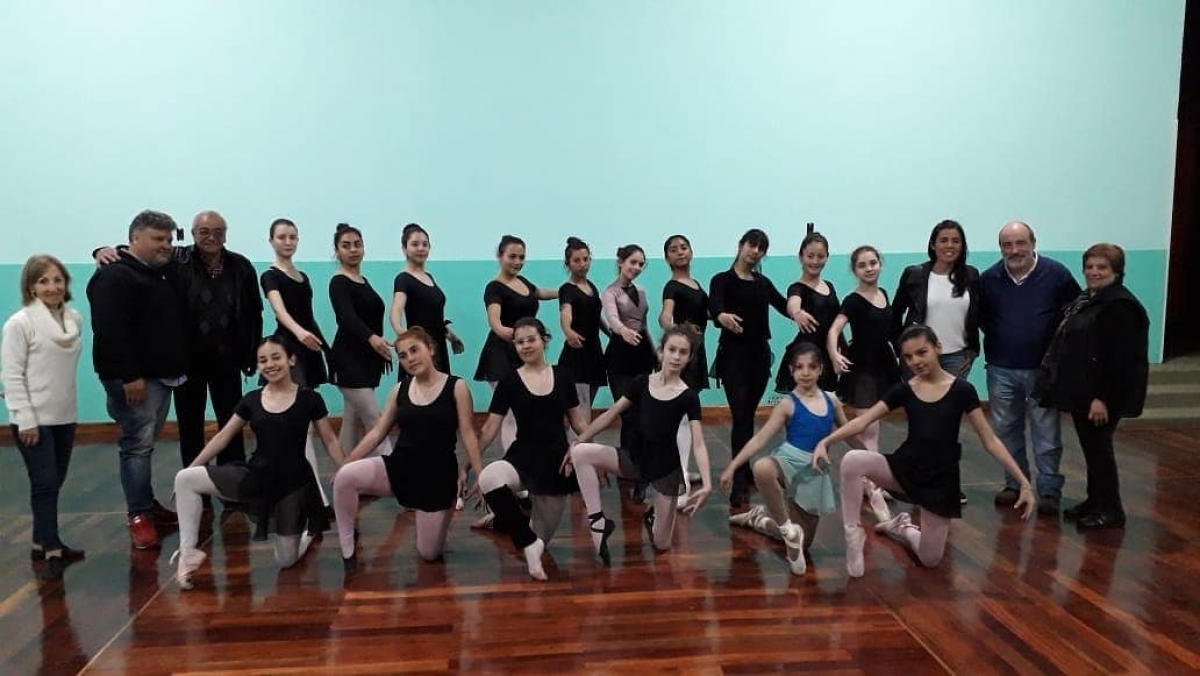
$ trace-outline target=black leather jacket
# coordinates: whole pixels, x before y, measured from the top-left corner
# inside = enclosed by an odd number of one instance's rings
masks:
[[[932,269],[932,262],[906,267],[902,274],[893,299],[893,322],[892,339],[895,344],[903,329],[908,326],[925,323],[927,307],[928,280]],[[968,350],[978,356],[980,352],[979,323],[979,311],[981,295],[980,276],[976,268],[968,265],[965,269],[965,288],[969,295],[969,305],[965,325],[965,342]]]

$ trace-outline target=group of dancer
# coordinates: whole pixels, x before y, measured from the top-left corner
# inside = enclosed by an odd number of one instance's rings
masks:
[[[360,230],[340,224],[333,240],[339,266],[328,287],[339,328],[328,346],[313,315],[311,282],[292,262],[300,236],[294,222],[280,218],[269,227],[275,262],[261,277],[261,287],[277,319],[277,330],[258,345],[257,362],[262,387],[246,395],[222,429],[175,479],[181,545],[173,560],[179,585],[188,589],[206,557],[197,542],[205,495],[248,506],[260,538],[274,532],[276,562],[286,568],[303,557],[315,534],[325,531],[331,502],[345,573],[356,573],[360,496],[392,496],[416,514],[417,553],[427,562],[441,558],[454,510],[471,492],[478,495],[524,558],[530,577],[544,581],[543,553],[558,528],[571,495],[581,493],[596,554],[608,566],[615,523],[602,510],[600,472],[630,480],[650,498],[643,520],[656,550],[670,549],[677,510],[692,515],[711,495],[710,465],[702,428],[699,392],[714,376],[726,393],[731,419],[732,460],[719,479],[733,510],[730,520],[782,540],[792,573],[803,574],[820,517],[837,511],[828,450],[839,441],[855,447],[841,460],[841,507],[850,576],[863,575],[865,533],[859,516],[865,499],[876,519],[875,530],[908,546],[923,565],[936,565],[945,551],[949,520],[961,516],[959,427],[965,415],[986,449],[1019,484],[1015,507],[1027,520],[1037,503],[1029,478],[992,431],[965,376],[979,348],[972,323],[977,294],[966,293],[965,234],[953,220],[937,224],[930,238],[928,269],[951,285],[936,306],[901,289],[894,307],[879,284],[883,255],[866,245],[850,254],[857,287],[841,300],[823,275],[830,243],[811,228],[798,250],[803,274],[783,295],[759,269],[770,243],[761,229],[744,233],[731,268],[714,276],[707,290],[691,276],[692,250],[687,237],[674,234],[663,245],[672,276],[664,287],[657,346],[650,335],[648,294],[636,281],[648,261],[640,245],[619,248],[616,279],[601,291],[590,281],[591,253],[585,242],[571,237],[563,254],[570,279],[556,290],[537,286],[523,276],[525,242],[507,234],[498,245],[499,272],[483,291],[489,329],[474,375],[494,389],[484,425],[474,429],[472,396],[465,382],[450,373],[448,353],[465,350],[445,316],[446,297],[427,270],[430,234],[414,223],[402,229],[405,268],[395,278],[390,321],[396,340],[383,338],[385,303],[360,272],[365,250]],[[753,418],[773,372],[769,310],[775,309],[798,327],[775,376],[777,390],[785,395],[756,435]],[[893,455],[878,454],[879,420],[898,407],[907,411],[908,438]],[[558,299],[563,343],[556,365],[547,358],[552,335],[537,315],[541,300]],[[249,460],[208,465],[248,424],[256,434],[257,448]],[[334,434],[318,385],[335,382],[346,402],[340,433]],[[318,438],[337,467],[328,500],[317,471],[314,439]],[[380,412],[373,392],[396,358],[401,371]],[[614,404],[593,421],[590,410],[599,387],[612,389]],[[704,348],[704,331],[710,321],[721,329],[711,369]],[[920,506],[920,519],[890,510],[889,496]],[[593,441],[619,418],[622,426],[616,446]],[[494,442],[504,456],[485,465],[482,456]],[[785,443],[754,460],[782,430]],[[752,488],[762,494],[764,506],[749,507]],[[849,421],[839,398],[857,412]],[[692,457],[701,486],[692,486]]]

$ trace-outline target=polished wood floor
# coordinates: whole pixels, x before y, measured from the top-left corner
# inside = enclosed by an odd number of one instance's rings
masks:
[[[1083,534],[1057,519],[1041,517],[1025,523],[991,503],[998,471],[968,432],[962,478],[971,503],[952,530],[947,559],[935,570],[920,569],[894,542],[869,535],[865,578],[847,580],[839,520],[830,517],[819,526],[809,574],[791,577],[779,545],[759,535],[727,527],[727,502],[718,495],[695,518],[681,521],[673,552],[656,555],[644,538],[635,507],[619,507],[615,488],[604,495],[610,513],[623,513],[611,570],[595,562],[579,503],[550,547],[549,583],[529,581],[517,553],[499,536],[469,530],[470,512],[455,518],[444,563],[420,563],[415,556],[413,519],[386,499],[366,505],[361,518],[365,572],[344,586],[336,538],[331,531],[294,570],[276,571],[269,543],[251,543],[245,517],[236,514],[202,533],[211,556],[190,593],[174,587],[167,561],[178,535],[168,535],[162,550],[136,552],[128,546],[114,447],[94,444],[78,448],[62,504],[62,531],[67,543],[87,549],[87,560],[69,567],[62,583],[41,584],[26,554],[30,525],[24,469],[14,449],[0,448],[0,634],[0,661],[6,674],[98,672],[185,673],[614,672],[686,671],[703,673],[819,670],[848,673],[1179,673],[1200,671],[1200,524],[1193,499],[1200,483],[1199,427],[1122,429],[1118,451],[1129,520],[1125,530]],[[1065,424],[1068,504],[1082,495],[1082,463],[1070,424]],[[166,497],[178,457],[172,443],[155,453],[156,484]],[[708,440],[718,471],[728,460],[727,429],[712,428]],[[902,438],[904,421],[895,419],[884,426],[885,448]]]

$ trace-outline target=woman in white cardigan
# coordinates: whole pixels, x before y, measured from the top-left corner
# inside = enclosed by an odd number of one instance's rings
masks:
[[[76,370],[81,351],[81,315],[65,304],[72,298],[69,291],[70,277],[65,265],[50,255],[35,255],[26,262],[21,277],[22,308],[5,321],[0,348],[0,371],[12,432],[26,465],[31,485],[31,507],[33,515],[31,560],[45,562],[40,571],[41,578],[60,579],[65,564],[83,558],[85,552],[63,545],[58,532],[58,495],[66,476],[73,447],[77,415]]]

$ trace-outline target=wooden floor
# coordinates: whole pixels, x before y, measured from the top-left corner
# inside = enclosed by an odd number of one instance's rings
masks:
[[[159,673],[393,673],[415,671],[644,672],[670,670],[707,673],[817,670],[850,673],[1030,673],[1195,672],[1200,669],[1200,525],[1191,497],[1200,487],[1199,427],[1160,427],[1120,431],[1118,453],[1129,520],[1126,530],[1083,534],[1056,519],[1038,518],[1026,524],[991,503],[999,471],[968,432],[962,477],[971,503],[953,527],[947,558],[936,570],[919,569],[895,542],[869,535],[864,579],[847,580],[839,519],[829,517],[820,525],[808,575],[792,577],[778,544],[752,532],[730,531],[725,498],[717,496],[695,518],[681,522],[673,552],[655,555],[643,536],[636,508],[619,506],[615,489],[604,495],[610,514],[622,513],[611,570],[595,562],[579,503],[550,548],[549,583],[528,581],[521,560],[504,538],[469,530],[470,513],[455,518],[444,563],[419,563],[415,556],[413,519],[386,499],[364,507],[361,524],[365,572],[344,587],[336,538],[331,531],[293,570],[275,570],[269,543],[251,543],[245,518],[238,514],[202,533],[210,558],[190,593],[174,587],[167,561],[178,535],[168,535],[162,550],[139,552],[129,548],[114,448],[100,445],[78,447],[63,501],[63,539],[88,551],[87,560],[69,567],[61,584],[41,585],[26,555],[30,525],[25,474],[16,450],[0,448],[0,570],[0,663],[5,674],[98,672]],[[1068,505],[1082,494],[1082,462],[1069,422],[1064,425]],[[165,498],[178,457],[173,443],[155,454],[155,483]],[[729,459],[725,428],[714,428],[708,438],[718,471]],[[903,420],[885,423],[884,447],[893,446],[903,434]]]

